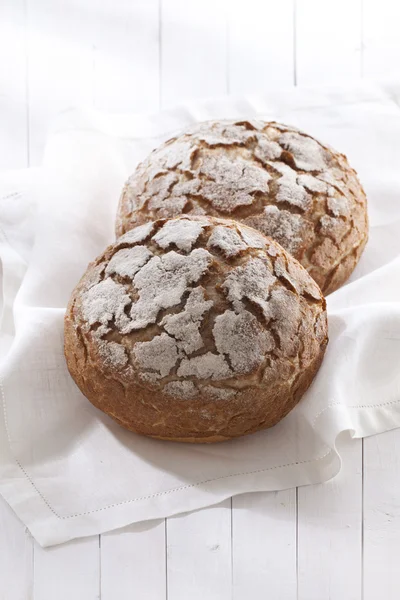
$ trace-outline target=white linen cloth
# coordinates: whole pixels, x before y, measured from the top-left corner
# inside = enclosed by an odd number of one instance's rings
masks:
[[[341,463],[336,444],[341,432],[348,431],[357,438],[400,426],[400,112],[395,88],[382,88],[366,85],[349,90],[302,90],[245,99],[229,99],[190,106],[150,117],[112,116],[68,110],[59,119],[49,140],[42,169],[12,172],[0,177],[0,249],[3,305],[1,323],[0,491],[41,545],[51,545],[77,537],[99,533],[137,521],[158,518],[214,504],[231,495],[258,490],[274,490],[326,480],[339,472]],[[236,440],[214,445],[188,445],[144,439],[121,428],[84,398],[68,374],[63,354],[63,315],[70,293],[89,262],[113,240],[114,216],[122,184],[139,159],[162,140],[194,121],[217,117],[247,117],[277,119],[304,129],[347,154],[365,187],[369,199],[370,241],[349,283],[328,298],[330,341],[319,375],[299,405],[275,428]]]

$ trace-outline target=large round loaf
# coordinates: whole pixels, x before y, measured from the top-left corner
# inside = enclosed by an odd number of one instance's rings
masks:
[[[152,152],[127,181],[121,197],[117,217],[117,237],[133,227],[147,221],[182,214],[204,214],[238,220],[257,229],[276,240],[304,266],[326,295],[341,286],[350,275],[358,261],[368,237],[367,207],[365,194],[355,172],[349,165],[346,157],[301,131],[273,122],[247,121],[217,121],[202,123],[168,141]]]
[[[125,427],[140,434],[174,441],[195,442],[222,441],[275,425],[294,407],[310,384],[320,365],[327,342],[327,324],[324,298],[316,284],[299,263],[276,243],[252,229],[235,222],[208,217],[183,217],[148,223],[133,229],[121,237],[90,265],[71,297],[65,319],[65,353],[70,373],[82,391],[91,402]]]

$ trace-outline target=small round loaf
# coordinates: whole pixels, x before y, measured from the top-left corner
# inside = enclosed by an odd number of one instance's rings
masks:
[[[65,319],[65,354],[70,373],[81,390],[92,403],[128,429],[151,437],[184,442],[213,442],[226,440],[275,425],[294,407],[310,384],[320,365],[327,342],[327,322],[324,299],[317,285],[302,267],[276,243],[254,230],[236,222],[207,217],[185,217],[158,220],[133,229],[121,237],[90,265],[71,297]]]
[[[259,230],[277,241],[304,266],[318,284],[325,295],[340,287],[350,275],[358,261],[368,237],[367,207],[365,194],[355,172],[349,165],[345,156],[296,129],[273,122],[245,121],[217,121],[203,123],[168,141],[152,152],[146,160],[139,165],[124,187],[117,215],[116,234],[121,235],[136,225],[159,218],[166,218],[183,214],[204,214],[238,220]]]

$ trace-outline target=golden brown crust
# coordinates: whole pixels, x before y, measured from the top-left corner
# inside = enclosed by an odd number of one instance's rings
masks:
[[[120,236],[133,227],[150,220],[187,214],[204,214],[238,220],[275,239],[304,266],[326,295],[342,285],[355,267],[368,238],[368,225],[366,196],[354,170],[350,167],[345,156],[318,142],[308,135],[293,128],[273,122],[247,121],[216,121],[203,123],[168,141],[152,152],[127,181],[121,196],[116,222],[116,235]]]
[[[71,296],[65,319],[65,355],[70,373],[81,390],[92,403],[125,427],[137,433],[161,439],[190,442],[216,442],[247,434],[275,425],[294,407],[310,384],[321,363],[327,342],[325,301],[319,289],[303,268],[277,244],[252,229],[234,222],[205,217],[183,217],[176,219],[159,221],[134,229],[111,246],[89,267]]]

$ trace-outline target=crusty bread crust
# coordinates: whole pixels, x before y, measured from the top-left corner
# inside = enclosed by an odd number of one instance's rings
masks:
[[[276,123],[247,120],[206,122],[192,128],[155,149],[127,181],[121,196],[116,221],[116,233],[118,237],[133,227],[153,219],[189,214],[201,214],[234,219],[253,227],[276,240],[305,267],[326,295],[340,287],[353,271],[368,239],[368,225],[366,196],[354,170],[350,166],[345,156],[294,128]]]
[[[72,294],[65,317],[65,355],[70,373],[85,396],[95,405],[124,427],[142,435],[171,441],[204,443],[224,441],[275,425],[295,406],[311,383],[321,363],[327,342],[327,326],[325,301],[318,287],[301,266],[276,243],[247,227],[234,222],[205,217],[183,217],[171,220],[162,220],[132,230],[111,246],[91,264]]]

